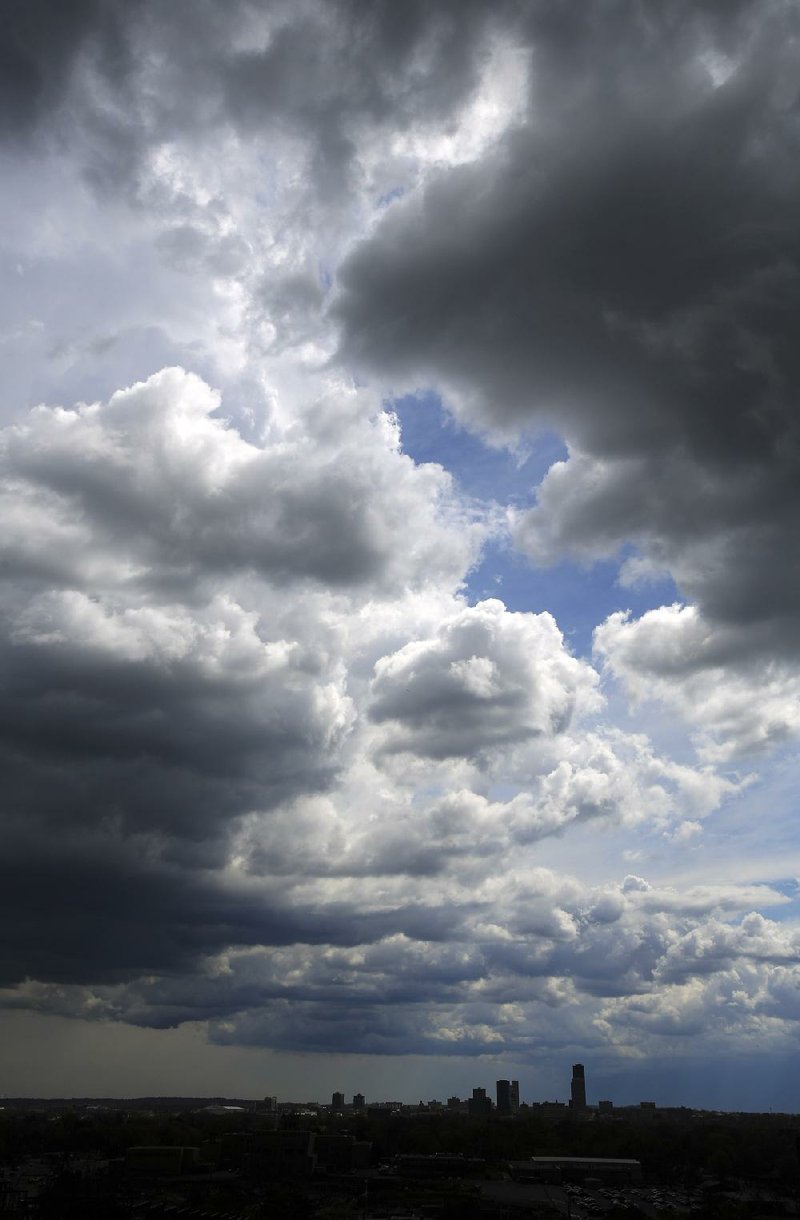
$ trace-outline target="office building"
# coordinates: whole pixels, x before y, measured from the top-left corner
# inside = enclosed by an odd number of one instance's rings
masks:
[[[366,1104],[364,1094],[358,1093],[353,1096],[352,1106],[354,1110],[360,1111],[364,1109]]]
[[[583,1064],[574,1064],[572,1068],[571,1093],[570,1107],[574,1110],[586,1110],[585,1070]]]
[[[468,1112],[471,1117],[481,1117],[490,1115],[492,1111],[492,1103],[491,1098],[487,1096],[484,1088],[474,1088],[472,1098],[468,1100]]]
[[[496,1105],[498,1114],[509,1115],[517,1113],[519,1109],[519,1081],[499,1080],[496,1083]]]
[[[345,1097],[343,1092],[334,1092],[332,1095],[332,1100],[331,1107],[333,1111],[343,1111],[345,1104]]]

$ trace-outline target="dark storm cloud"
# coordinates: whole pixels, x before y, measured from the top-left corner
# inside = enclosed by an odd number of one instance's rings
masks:
[[[310,690],[299,696],[276,673],[271,693],[261,682],[211,681],[188,665],[166,669],[159,664],[121,663],[90,650],[8,647],[3,653],[4,692],[0,704],[0,727],[7,810],[46,810],[54,820],[74,826],[111,819],[126,833],[151,833],[166,841],[170,849],[211,861],[222,849],[233,818],[252,807],[269,808],[294,793],[327,786],[333,775],[333,764],[325,759],[324,740],[330,727],[312,715]]]
[[[502,1048],[528,1057],[538,1043],[573,1039],[584,1024],[574,1005],[577,995],[588,1005],[622,1005],[623,1022],[656,1009],[659,988],[700,980],[708,995],[666,1000],[663,1032],[686,1032],[707,1014],[710,1021],[727,1021],[717,1010],[741,981],[762,1012],[782,1004],[786,1018],[786,992],[800,959],[797,933],[752,913],[737,924],[721,923],[720,913],[741,911],[752,897],[775,903],[775,892],[730,888],[689,897],[683,913],[681,894],[627,886],[595,894],[539,877],[539,894],[528,903],[539,907],[539,917],[525,926],[513,914],[521,894],[492,907],[492,916],[508,922],[508,932],[480,923],[485,912],[468,902],[442,920],[431,907],[419,907],[417,924],[402,907],[364,916],[337,903],[309,911],[266,903],[209,887],[196,891],[173,875],[175,897],[152,889],[140,893],[153,900],[153,919],[166,927],[160,975],[124,982],[125,969],[108,969],[115,943],[135,955],[128,926],[113,917],[107,934],[100,930],[92,988],[77,987],[68,970],[54,975],[58,988],[33,983],[1,996],[4,1007],[41,1006],[69,1015],[123,1019],[139,1025],[161,1027],[193,1020],[211,1020],[214,1041],[333,1052],[359,1048],[362,1053],[485,1053]],[[69,925],[53,950],[69,953]],[[203,950],[223,949],[219,957],[203,958]],[[650,910],[638,904],[641,893],[649,894]],[[248,948],[227,949],[233,937]],[[97,901],[104,907],[110,899],[101,890]],[[141,895],[131,890],[128,905]]]
[[[3,865],[3,976],[78,979],[118,976],[145,968],[182,968],[207,946],[279,937],[281,917],[269,902],[244,899],[214,874],[228,859],[231,837],[245,814],[330,785],[339,767],[338,752],[352,718],[336,665],[330,670],[323,651],[267,632],[258,612],[244,609],[231,593],[235,573],[249,572],[248,558],[228,557],[225,592],[207,587],[208,561],[185,554],[179,601],[164,575],[177,560],[174,513],[206,532],[182,496],[204,468],[215,480],[240,442],[213,423],[204,443],[202,420],[215,401],[197,380],[172,372],[149,383],[162,389],[150,406],[145,385],[132,391],[131,416],[76,435],[80,413],[40,411],[38,442],[23,428],[2,435],[2,479],[8,546],[0,581],[5,624],[0,635],[0,764],[4,778],[4,814],[0,836]],[[299,525],[301,479],[295,466],[293,488]],[[206,403],[199,416],[192,413],[192,385]],[[153,580],[151,564],[159,551],[162,575]],[[103,417],[99,408],[88,408],[83,422]],[[165,438],[170,416],[179,432]],[[171,470],[159,469],[159,449]],[[201,500],[215,494],[207,482]],[[272,494],[263,482],[258,498]]]
[[[330,201],[347,197],[359,172],[357,136],[364,126],[400,130],[420,114],[426,121],[445,122],[478,82],[487,33],[498,26],[498,13],[478,0],[432,7],[417,0],[398,6],[386,0],[367,5],[351,0],[301,6],[273,0],[257,3],[184,0],[165,6],[146,0],[124,5],[112,0],[72,0],[68,3],[13,0],[0,70],[5,130],[26,137],[37,127],[69,140],[88,180],[103,193],[130,192],[141,177],[150,149],[177,136],[202,137],[214,128],[235,128],[243,137],[278,132],[303,141],[311,185]]]
[[[38,828],[22,824],[6,840],[0,889],[3,965],[1,1006],[35,1008],[94,1019],[118,1019],[159,1029],[188,1021],[210,1021],[213,1041],[300,1050],[441,1054],[511,1052],[527,1057],[538,1045],[587,1036],[576,996],[585,1004],[623,1003],[640,996],[640,1008],[623,1009],[621,1020],[654,1032],[655,1024],[640,1014],[652,1010],[660,985],[701,978],[710,995],[664,1018],[680,1032],[699,1020],[705,1003],[713,1019],[738,978],[757,968],[763,974],[756,1001],[763,1010],[779,1004],[788,1020],[784,997],[800,956],[797,934],[752,914],[738,925],[720,922],[758,901],[774,904],[783,897],[765,887],[719,887],[692,893],[655,889],[640,878],[627,878],[624,886],[593,891],[544,871],[505,881],[503,897],[483,904],[466,895],[435,904],[371,902],[361,883],[346,901],[312,900],[288,886],[232,879],[155,862],[145,851],[137,864],[112,826],[93,837],[51,832],[44,850]],[[27,908],[31,886],[38,896],[37,911],[15,927],[12,915]]]
[[[90,43],[96,51],[102,46],[104,55],[111,57],[114,49],[119,53],[124,45],[119,28],[121,12],[116,0],[8,0],[3,7],[3,35],[0,53],[0,134],[14,138],[27,135],[40,119],[59,105],[80,52]],[[129,14],[139,9],[138,0],[129,6]]]
[[[795,203],[798,193],[796,54],[800,29],[794,6],[755,3],[736,7],[600,5],[571,19],[537,16],[531,22],[531,98],[529,119],[479,161],[439,173],[421,197],[395,205],[373,236],[356,248],[342,267],[335,313],[342,325],[342,357],[357,368],[378,370],[404,384],[443,383],[452,387],[459,412],[476,426],[518,432],[548,424],[565,433],[576,454],[543,482],[537,507],[517,523],[519,544],[546,561],[566,552],[607,553],[631,538],[657,563],[670,568],[684,591],[716,621],[771,624],[773,647],[794,649],[800,601],[797,542],[800,513],[797,410],[800,237]]]
[[[263,123],[265,116],[278,118],[295,130],[313,134],[312,172],[319,188],[335,196],[346,190],[357,150],[349,132],[350,124],[391,122],[393,129],[418,113],[433,121],[446,116],[476,85],[479,66],[478,54],[484,28],[491,23],[491,11],[478,2],[432,8],[418,0],[401,6],[387,2],[365,5],[353,0],[317,7],[278,25],[264,49],[239,51],[223,61],[224,112],[238,124],[250,129]]]
[[[7,986],[31,977],[44,984],[114,983],[148,973],[201,975],[204,958],[231,945],[361,945],[394,934],[448,941],[464,923],[459,908],[398,898],[374,911],[352,899],[293,897],[293,879],[347,870],[347,862],[312,839],[300,844],[296,823],[288,829],[292,850],[280,837],[295,798],[333,789],[347,761],[342,753],[356,717],[340,641],[352,607],[461,571],[471,551],[441,468],[418,467],[399,451],[393,421],[361,400],[353,388],[325,381],[322,401],[308,403],[308,422],[257,446],[219,418],[220,397],[196,376],[168,368],[100,403],[36,408],[0,434],[0,489],[5,527],[0,570],[0,765],[5,786],[0,833],[0,975]],[[259,825],[261,847],[238,867],[234,862],[244,823]],[[398,545],[400,524],[416,535],[414,546]]]
[[[288,796],[331,785],[337,768],[330,723],[315,714],[313,685],[275,674],[256,683],[191,674],[192,667],[115,663],[106,656],[15,647],[4,640],[0,652],[5,691],[0,705],[1,763],[4,779],[4,816],[0,833],[3,977],[10,982],[28,976],[69,981],[130,977],[141,970],[183,969],[214,946],[336,936],[334,917],[295,921],[268,896],[246,897],[218,879],[238,823],[252,809],[267,811]]]
[[[26,811],[4,819],[0,856],[0,987],[10,987],[29,977],[45,983],[107,985],[129,981],[143,974],[190,976],[197,997],[193,1015],[202,1018],[204,959],[234,946],[367,946],[390,936],[401,936],[432,945],[463,940],[466,922],[481,907],[477,902],[447,905],[401,902],[372,909],[355,901],[310,900],[294,896],[291,883],[229,876],[198,859],[169,859],[145,829],[137,833],[119,824],[112,809],[99,825],[80,825],[69,807],[49,813]],[[255,1001],[252,994],[245,1001],[233,990],[228,998],[215,1001],[228,1013]],[[259,984],[259,994],[286,994],[287,982],[277,977],[269,987]],[[156,993],[152,1000],[152,1022],[161,1022]],[[329,976],[322,967],[314,986],[321,989]],[[169,798],[169,775],[160,777]]]
[[[0,828],[2,977],[9,985],[31,975],[42,982],[79,983],[127,979],[143,971],[184,972],[229,945],[362,944],[393,934],[448,940],[465,917],[458,907],[398,900],[372,911],[351,900],[293,900],[290,873],[345,870],[314,839],[298,845],[296,820],[290,830],[295,856],[282,861],[287,817],[269,827],[280,806],[334,786],[355,715],[332,623],[324,628],[314,615],[331,614],[323,567],[299,600],[291,591],[284,566],[261,568],[272,528],[267,521],[285,489],[292,503],[272,534],[303,580],[305,541],[327,566],[349,552],[333,584],[341,590],[353,575],[359,535],[371,531],[390,566],[399,559],[405,580],[429,577],[444,535],[430,512],[430,493],[442,483],[439,469],[419,470],[391,444],[393,433],[342,410],[338,426],[303,453],[289,444],[255,448],[211,415],[219,400],[197,377],[166,369],[109,401],[67,410],[41,407],[0,435],[0,488],[9,533],[0,586],[4,615],[0,641],[0,765],[4,778],[4,814]],[[245,819],[255,818],[262,834],[247,871],[227,872]],[[359,507],[341,446],[351,426],[360,436],[352,451],[353,476],[369,482],[369,514]],[[396,546],[395,520],[412,521],[419,510],[422,541],[414,551]],[[320,460],[337,472],[324,508],[314,486]],[[386,461],[387,518],[380,520],[378,466],[371,469],[370,447],[379,467]],[[271,452],[285,469],[252,471]],[[337,522],[336,502],[353,522]]]

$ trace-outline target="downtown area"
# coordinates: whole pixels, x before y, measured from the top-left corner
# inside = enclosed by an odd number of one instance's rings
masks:
[[[474,1087],[469,1096],[407,1104],[336,1091],[329,1102],[215,1098],[59,1099],[2,1098],[0,1113],[0,1218],[66,1220],[291,1220],[523,1220],[527,1217],[617,1220],[695,1217],[699,1220],[759,1220],[800,1214],[800,1115],[735,1113],[662,1106],[649,1099],[632,1106],[617,1106],[608,1098],[589,1105],[584,1065],[573,1064],[568,1101],[520,1101],[519,1081],[499,1078],[492,1089]]]

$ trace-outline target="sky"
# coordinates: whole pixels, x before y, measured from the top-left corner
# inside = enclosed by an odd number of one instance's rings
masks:
[[[7,5],[0,75],[0,775],[0,1092],[9,1095],[215,1095],[324,1100],[334,1090],[413,1102],[518,1077],[523,1100],[565,1099],[573,1061],[585,1063],[588,1100],[800,1110],[800,937],[796,803],[800,714],[800,429],[798,423],[800,260],[800,10],[787,0],[560,3],[556,0],[170,0],[28,0]]]

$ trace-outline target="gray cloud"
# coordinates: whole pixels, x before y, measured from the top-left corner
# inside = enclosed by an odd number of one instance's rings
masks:
[[[129,5],[78,0],[63,5],[37,0],[29,5],[13,4],[4,54],[5,128],[10,133],[26,139],[36,132],[68,139],[88,181],[106,197],[141,185],[150,151],[179,137],[200,142],[210,131],[234,128],[248,138],[269,132],[302,144],[308,177],[307,206],[318,191],[328,204],[350,196],[360,177],[358,141],[365,127],[378,131],[407,126],[420,114],[432,122],[446,122],[475,86],[489,37],[501,16],[474,1],[431,8],[414,0],[401,9],[383,0],[366,7],[354,0],[296,5],[277,0],[256,6],[237,1],[222,8],[212,0],[161,6],[148,0]],[[503,6],[506,20],[513,16],[513,6]]]
[[[102,43],[106,51],[118,40],[120,11],[116,3],[102,3],[98,0],[29,0],[12,0],[4,13],[4,34],[0,70],[0,128],[7,137],[28,136],[39,120],[53,111],[61,101],[78,55],[88,42]]]
[[[798,32],[793,9],[768,3],[634,16],[631,4],[604,5],[597,20],[531,21],[531,114],[478,162],[439,172],[421,195],[395,205],[374,234],[355,249],[340,270],[336,315],[342,326],[341,358],[410,386],[432,382],[449,388],[455,411],[475,426],[515,434],[548,424],[565,434],[576,453],[544,479],[536,507],[517,521],[517,543],[540,559],[614,553],[626,540],[635,542],[655,566],[666,567],[714,622],[769,626],[771,649],[795,650],[798,615],[797,544],[796,312],[797,254],[794,59]]]
[[[470,608],[439,593],[471,556],[460,519],[449,520],[449,484],[437,467],[418,467],[398,452],[391,419],[353,410],[350,396],[329,390],[329,419],[255,446],[217,417],[218,399],[200,379],[173,368],[99,403],[69,409],[41,407],[2,433],[2,491],[11,523],[5,567],[0,717],[6,800],[2,845],[4,926],[3,981],[13,989],[8,1001],[164,1026],[192,1018],[233,1021],[219,1039],[257,1040],[272,1007],[300,1004],[310,1015],[275,1042],[321,1044],[316,1007],[341,998],[347,951],[355,951],[366,1012],[374,1009],[374,1045],[400,1051],[403,1027],[419,1050],[479,1048],[492,1042],[491,1022],[478,1012],[437,1033],[421,1010],[430,1005],[458,1006],[465,983],[512,994],[519,978],[574,977],[588,995],[615,995],[644,976],[632,935],[585,957],[606,965],[592,973],[567,948],[585,919],[573,902],[520,886],[506,913],[484,885],[517,850],[584,819],[680,818],[683,806],[715,807],[727,785],[655,757],[644,740],[584,735],[579,723],[600,709],[595,670],[569,653],[551,616],[511,613],[495,600]],[[308,977],[286,984],[287,956],[271,974],[219,995],[209,957],[243,946],[265,955],[282,945],[314,966]],[[334,582],[319,565],[318,470],[335,462],[337,477],[323,514],[336,525],[326,562],[359,548],[363,524],[382,543],[368,554],[368,575],[349,558]],[[523,790],[506,802],[455,790],[450,768],[477,762],[487,773],[514,750]],[[415,808],[411,790],[390,773],[398,752],[407,756],[401,770],[438,763],[443,793]],[[397,649],[396,588],[420,599],[418,626],[405,620]],[[609,929],[620,905],[606,897],[586,925]],[[371,684],[365,659],[347,670],[349,634],[356,650],[379,655]],[[282,561],[290,468],[292,569]],[[381,1002],[408,1010],[408,1020],[381,1015]],[[346,1026],[323,1023],[333,1049]],[[365,630],[351,631],[349,619],[366,608]],[[477,955],[462,949],[472,939],[483,946]]]
[[[437,467],[416,468],[410,460],[384,446],[374,426],[372,453],[364,446],[371,429],[339,412],[339,438],[328,448],[312,432],[279,445],[256,448],[214,416],[220,398],[195,376],[173,368],[114,395],[106,405],[81,406],[69,413],[41,407],[4,435],[9,509],[26,528],[5,543],[7,575],[36,570],[63,584],[69,580],[66,562],[91,581],[89,546],[110,571],[121,546],[128,562],[137,564],[136,579],[144,585],[181,587],[204,576],[248,569],[274,579],[314,579],[330,586],[388,579],[400,584],[428,558],[435,571],[435,552],[446,538],[417,495],[423,488],[447,512],[450,479]],[[394,528],[401,515],[409,524],[420,509],[428,520],[418,520],[419,543],[407,556],[396,549]],[[375,492],[382,481],[388,493],[385,513],[377,507]],[[333,391],[317,407],[337,412]],[[125,570],[116,577],[129,585],[131,573]],[[344,401],[352,391],[338,387]]]
[[[0,303],[3,409],[11,423],[0,430],[0,763],[5,787],[0,839],[0,1005],[150,1027],[206,1020],[215,1042],[299,1050],[539,1056],[547,1046],[621,1047],[633,1055],[686,1031],[745,1032],[767,1017],[791,1036],[797,941],[750,910],[784,901],[769,885],[586,884],[540,865],[559,859],[607,878],[690,844],[738,783],[661,755],[645,735],[613,727],[592,666],[571,654],[554,620],[489,601],[468,607],[464,582],[498,513],[467,501],[444,469],[411,461],[381,395],[431,382],[470,426],[514,437],[549,422],[570,441],[570,460],[553,468],[514,527],[517,543],[540,562],[611,554],[632,541],[622,576],[632,582],[666,566],[701,608],[608,620],[596,637],[607,675],[672,703],[711,746],[768,742],[794,730],[792,668],[771,672],[774,696],[746,726],[761,657],[792,642],[795,577],[773,559],[795,511],[792,318],[795,277],[792,16],[775,4],[677,4],[657,14],[622,0],[591,7],[454,2],[142,3],[12,6],[5,61],[3,271],[14,288]],[[710,672],[725,698],[692,683]]]
[[[454,755],[477,756],[483,751],[565,731],[579,701],[584,711],[598,708],[594,672],[567,652],[551,616],[510,615],[499,601],[487,601],[463,612],[449,624],[443,624],[435,640],[410,643],[397,653],[378,662],[372,688],[371,718],[378,723],[390,722],[399,731],[389,736],[387,748],[443,758]]]
[[[202,931],[206,954],[227,936],[253,945],[201,957],[192,890],[178,885],[172,907],[158,894],[153,916],[168,928],[164,957],[182,967],[158,977],[115,983],[113,970],[89,987],[78,987],[65,970],[63,984],[28,983],[0,994],[3,1007],[34,1007],[97,1019],[118,1019],[153,1027],[210,1019],[213,1041],[332,1052],[352,1050],[354,1021],[361,1053],[510,1054],[533,1059],[544,1044],[601,1043],[606,1023],[620,1037],[629,1038],[631,1023],[642,1038],[691,1032],[704,1016],[718,1029],[735,1027],[737,1015],[720,1010],[738,978],[744,982],[754,1014],[780,1012],[783,1021],[798,1019],[786,1002],[789,979],[796,976],[800,951],[796,934],[754,913],[737,919],[753,898],[770,905],[783,900],[774,891],[731,887],[691,898],[692,913],[676,914],[681,894],[663,895],[668,911],[659,909],[651,886],[590,890],[541,872],[523,892],[511,878],[505,900],[492,905],[493,924],[486,925],[479,904],[463,904],[443,920],[431,908],[382,910],[366,918],[335,904],[310,912],[288,908],[279,917],[261,902],[250,905],[221,891],[198,894],[206,916]],[[112,921],[107,940],[124,944],[124,927]],[[636,895],[648,892],[656,907],[643,909]],[[187,911],[185,924],[174,917],[177,906]],[[591,1012],[598,1029],[590,1034],[586,1012]],[[56,948],[69,947],[67,934]]]
[[[740,754],[759,754],[795,739],[800,729],[800,680],[793,659],[771,659],[771,624],[761,624],[761,630],[752,631],[741,624],[720,626],[693,607],[678,604],[649,611],[636,620],[623,613],[613,614],[595,630],[594,647],[608,674],[613,675],[636,704],[656,699],[673,708],[694,728],[696,747],[707,760],[718,761]]]

